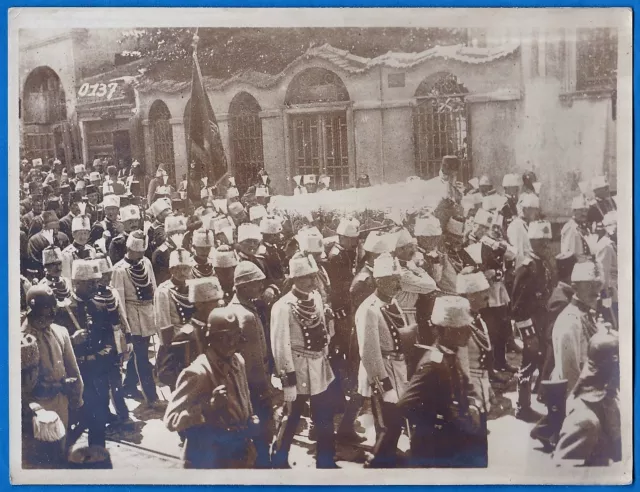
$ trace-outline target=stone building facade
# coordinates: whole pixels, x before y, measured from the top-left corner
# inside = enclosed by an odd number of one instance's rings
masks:
[[[542,184],[544,211],[550,218],[563,218],[570,214],[570,198],[578,193],[578,182],[606,172],[615,184],[616,166],[616,77],[631,75],[617,73],[617,33],[609,29],[564,29],[552,31],[502,32],[473,30],[470,45],[437,47],[420,53],[390,53],[374,58],[363,58],[327,45],[311,48],[276,75],[246,71],[226,80],[204,79],[231,169],[240,186],[246,186],[263,167],[269,174],[277,193],[291,193],[294,175],[311,173],[331,176],[333,189],[353,186],[358,175],[366,172],[373,183],[401,181],[414,174],[427,178],[436,175],[442,155],[457,154],[463,159],[465,179],[486,173],[499,188],[504,173],[534,170]],[[21,75],[45,64],[58,75],[66,95],[66,118],[77,125],[81,150],[77,158],[88,161],[105,154],[141,161],[150,175],[162,162],[177,182],[186,174],[189,160],[187,144],[190,89],[190,73],[182,80],[150,81],[140,74],[140,62],[133,62],[87,77],[78,76],[79,58],[71,68],[49,63],[46,56],[39,61],[21,62]],[[37,60],[46,49],[26,58]],[[587,62],[594,59],[601,60],[597,67]],[[76,46],[66,48],[75,54]]]

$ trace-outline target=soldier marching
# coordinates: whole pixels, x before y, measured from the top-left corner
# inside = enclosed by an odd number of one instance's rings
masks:
[[[615,379],[618,321],[616,205],[604,176],[580,186],[581,194],[570,201],[574,217],[558,229],[540,217],[545,202],[534,173],[505,175],[501,195],[486,176],[472,181],[469,191],[458,182],[460,159],[447,155],[436,181],[438,204],[403,214],[387,210],[330,212],[333,194],[330,176],[295,176],[293,195],[299,200],[314,194],[326,204],[322,211],[293,213],[273,206],[269,177],[262,171],[242,195],[231,178],[224,186],[208,186],[207,180],[193,181],[175,191],[162,164],[147,187],[139,162],[128,172],[100,163],[64,168],[61,163],[21,162],[21,273],[23,418],[32,419],[37,432],[24,426],[30,466],[65,467],[84,456],[101,466],[111,466],[105,444],[110,430],[130,422],[126,395],[162,417],[168,430],[180,433],[186,468],[286,468],[294,466],[289,454],[302,417],[311,416],[317,468],[336,468],[336,444],[362,449],[361,414],[373,413],[376,438],[365,467],[484,467],[488,461],[487,426],[497,393],[518,387],[516,418],[538,424],[530,436],[543,442],[559,462],[577,454],[592,464],[600,435],[580,435],[581,452],[570,447],[569,437],[580,433],[580,422],[599,417],[584,412],[584,395],[595,390],[584,382]],[[608,413],[617,412],[611,387],[599,402]],[[86,428],[90,445],[79,452],[73,443]],[[410,449],[403,454],[397,446],[403,433],[410,437]],[[549,408],[546,416],[534,411],[535,396]],[[548,242],[559,239],[561,254],[551,257]],[[605,459],[618,459],[617,447],[608,447]]]

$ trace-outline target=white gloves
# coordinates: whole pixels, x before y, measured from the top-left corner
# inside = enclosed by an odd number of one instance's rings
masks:
[[[297,396],[297,389],[295,385],[291,385],[293,386],[288,386],[284,387],[284,401],[287,402],[292,402],[296,400]]]
[[[398,402],[398,394],[396,390],[392,389],[393,390],[386,391],[383,395],[383,401],[385,402],[394,404]]]

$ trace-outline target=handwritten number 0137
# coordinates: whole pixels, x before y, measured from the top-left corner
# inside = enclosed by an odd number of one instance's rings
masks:
[[[79,90],[77,94],[81,97],[97,97],[104,98],[105,96],[109,100],[112,98],[114,93],[118,86],[118,84],[114,82],[108,84],[101,83],[93,84],[83,83]]]

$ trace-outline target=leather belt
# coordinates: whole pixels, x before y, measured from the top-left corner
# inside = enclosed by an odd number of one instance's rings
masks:
[[[292,347],[292,352],[297,353],[295,354],[301,355],[308,358],[316,359],[324,357],[325,355],[324,351],[314,351],[299,347]]]
[[[385,351],[381,351],[381,352],[383,359],[398,361],[405,361],[405,355],[401,353],[392,351],[389,352]]]

